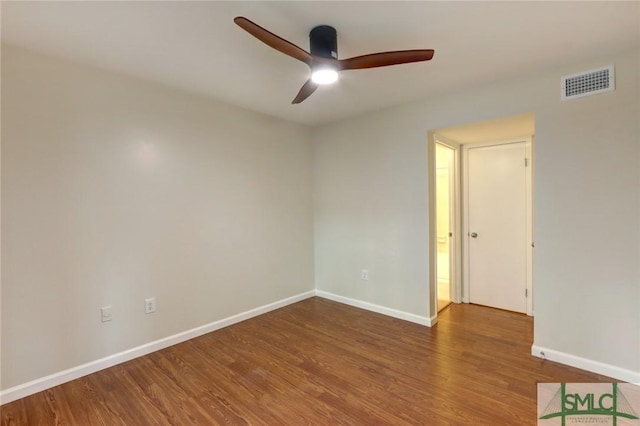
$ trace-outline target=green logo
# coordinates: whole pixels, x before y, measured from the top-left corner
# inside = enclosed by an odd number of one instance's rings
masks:
[[[617,418],[623,418],[635,420],[639,418],[636,414],[631,405],[619,388],[617,383],[612,383],[611,392],[603,392],[599,393],[593,392],[578,392],[568,393],[566,387],[566,383],[561,383],[559,388],[549,403],[543,411],[539,419],[543,420],[560,417],[562,422],[562,426],[564,426],[567,417],[574,416],[594,416],[606,416],[612,419],[614,426],[617,426]]]

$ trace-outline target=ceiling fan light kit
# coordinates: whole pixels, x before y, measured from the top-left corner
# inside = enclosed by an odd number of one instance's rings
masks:
[[[309,35],[310,43],[310,53],[261,27],[244,17],[235,17],[234,22],[243,29],[267,45],[293,58],[303,62],[309,66],[312,74],[302,87],[292,102],[294,105],[302,102],[314,92],[320,84],[329,84],[338,80],[338,71],[372,68],[415,62],[426,61],[432,59],[435,50],[429,49],[394,51],[376,53],[338,60],[337,35],[335,28],[327,25],[314,26]]]
[[[315,83],[321,85],[332,84],[338,80],[338,72],[334,69],[328,66],[325,68],[318,68],[314,69],[311,76],[311,80]]]

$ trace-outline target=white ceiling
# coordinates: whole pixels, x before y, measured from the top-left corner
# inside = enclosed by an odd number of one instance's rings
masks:
[[[296,122],[316,125],[423,98],[537,71],[557,65],[573,63],[638,47],[640,40],[640,2],[433,2],[323,1],[319,2],[213,1],[133,2],[129,1],[83,2],[59,1],[2,1],[2,42],[153,81]],[[271,49],[233,24],[234,16],[244,16],[308,51],[308,33],[315,25],[328,24],[338,29],[339,58],[389,50],[432,48],[436,51],[433,61],[384,68],[343,72],[337,85],[320,88],[301,105],[290,105],[291,101],[309,75],[306,65]]]

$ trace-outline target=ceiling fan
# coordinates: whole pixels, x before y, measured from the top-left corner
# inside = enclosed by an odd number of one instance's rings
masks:
[[[328,84],[337,81],[339,71],[371,68],[431,60],[434,54],[434,50],[428,49],[381,52],[344,59],[337,59],[337,33],[333,27],[326,25],[315,26],[309,34],[310,42],[310,53],[290,42],[272,33],[244,17],[235,17],[234,22],[243,29],[267,45],[293,58],[303,62],[309,66],[312,72],[311,76],[304,84],[291,104],[297,104],[302,102],[314,92],[320,84]]]

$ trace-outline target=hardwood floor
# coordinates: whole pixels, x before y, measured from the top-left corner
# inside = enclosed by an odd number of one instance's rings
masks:
[[[437,308],[439,315],[440,313],[440,312],[450,305],[452,302],[451,300],[439,299],[437,299]]]
[[[429,328],[318,298],[312,298],[281,309],[2,406],[1,425],[40,425],[57,424],[80,425],[213,425],[217,424],[318,425],[442,425],[446,424],[495,425],[532,425],[536,423],[536,382],[611,382],[608,378],[532,357],[530,353],[532,338],[532,319],[526,316],[473,305],[452,305],[441,314],[437,326]]]

